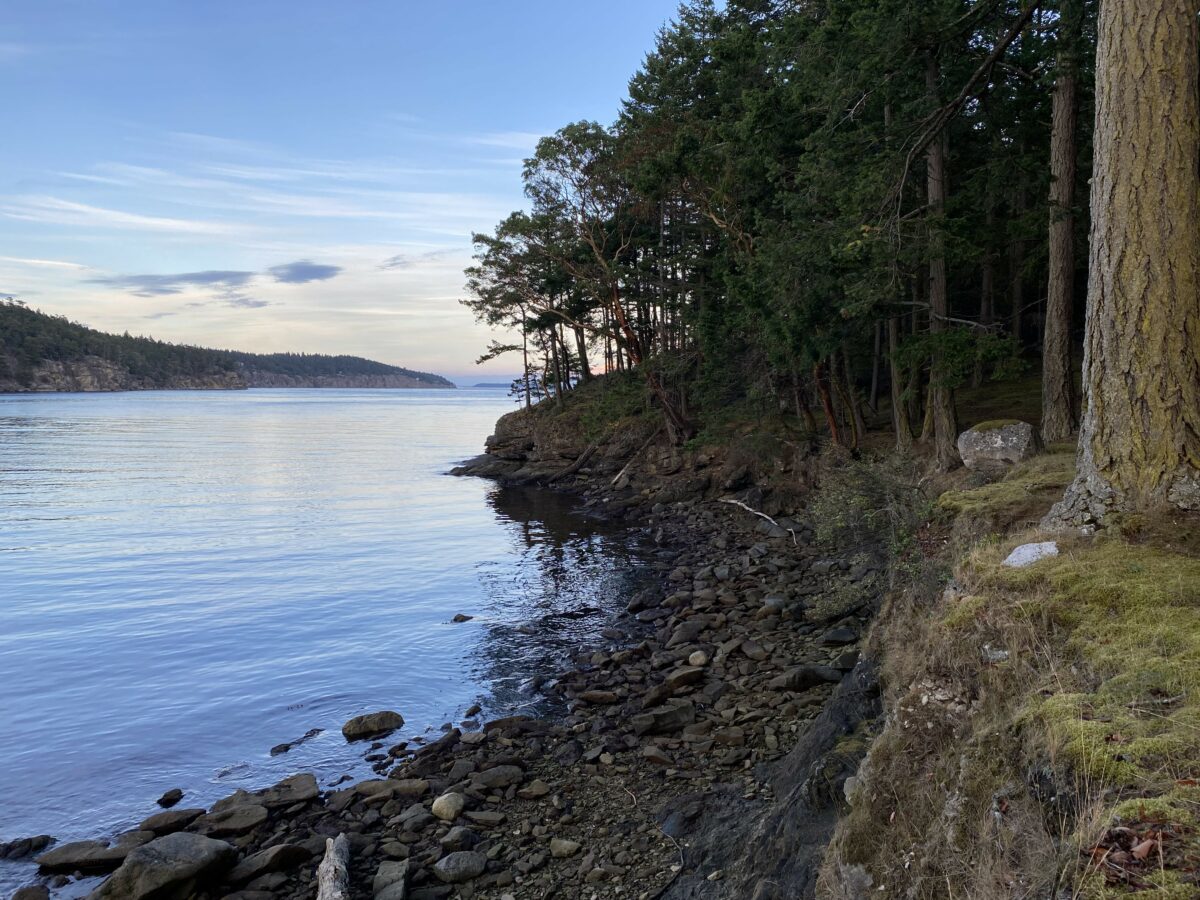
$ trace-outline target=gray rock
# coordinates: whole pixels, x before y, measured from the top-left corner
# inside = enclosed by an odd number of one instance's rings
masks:
[[[164,808],[169,808],[177,804],[182,798],[185,795],[181,789],[175,788],[167,791],[157,801],[158,805]]]
[[[38,835],[33,837],[21,838],[5,843],[0,842],[0,859],[20,859],[42,851],[55,842],[51,835]]]
[[[394,731],[403,726],[404,720],[399,713],[392,711],[380,711],[373,713],[357,716],[346,722],[342,729],[343,734],[347,740],[357,740],[384,735]]]
[[[390,861],[381,863],[377,870],[372,883],[372,892],[376,900],[405,900],[408,896],[408,883],[410,875],[410,863],[407,859],[402,861]]]
[[[661,706],[633,716],[631,723],[636,734],[662,734],[676,731],[695,721],[695,707],[689,700],[673,704]]]
[[[768,687],[773,690],[784,690],[796,692],[805,691],[824,683],[836,683],[841,681],[842,673],[836,669],[828,666],[806,665],[791,670],[770,680]]]
[[[692,618],[678,625],[674,630],[666,644],[666,648],[672,648],[694,642],[704,630],[706,622],[699,618]]]
[[[173,809],[150,816],[139,825],[139,829],[153,832],[157,837],[182,830],[205,813],[205,809]]]
[[[495,810],[479,810],[477,811],[468,811],[464,813],[464,817],[477,824],[490,828],[496,827],[503,823],[505,819],[505,814]]]
[[[237,851],[225,842],[185,832],[178,832],[154,840],[131,851],[121,866],[108,880],[89,896],[89,900],[181,900],[195,895],[229,869],[237,858]]]
[[[102,841],[80,841],[61,845],[37,857],[36,861],[43,872],[61,872],[68,873],[76,871],[99,873],[111,871],[119,867],[132,850],[155,837],[151,832],[136,832],[132,835],[145,834],[144,840],[130,835],[110,846]]]
[[[227,880],[236,884],[247,882],[266,874],[288,871],[302,864],[311,858],[311,853],[307,848],[294,844],[279,844],[249,856],[237,864],[229,875]]]
[[[486,870],[487,858],[484,854],[472,851],[455,851],[440,859],[433,867],[433,872],[438,879],[444,883],[462,883],[478,877]]]
[[[220,837],[245,834],[267,821],[268,813],[265,807],[258,805],[245,805],[230,808],[209,814],[197,820],[196,829],[203,834]]]
[[[311,801],[319,795],[319,788],[315,777],[308,773],[301,773],[287,778],[258,795],[258,803],[270,809],[287,807],[297,803]]]
[[[512,765],[499,765],[474,775],[472,779],[475,783],[491,789],[504,788],[520,782],[524,778],[524,773],[519,767]]]
[[[970,470],[997,473],[1002,472],[1012,465],[1032,456],[1038,449],[1036,434],[1031,424],[1015,420],[1001,420],[977,424],[960,435],[957,442],[958,450],[965,466]]]
[[[841,646],[853,643],[858,639],[857,632],[852,628],[845,626],[840,626],[830,630],[821,638],[821,642],[827,646]]]
[[[550,841],[550,848],[552,857],[558,859],[565,859],[574,855],[580,850],[581,846],[578,842],[559,838],[555,838]]]
[[[471,848],[479,841],[479,837],[472,831],[464,826],[454,826],[439,841],[440,845],[447,851],[465,850]]]
[[[32,885],[19,888],[12,896],[11,900],[49,900],[49,889],[43,885]]]
[[[446,822],[452,822],[461,815],[465,807],[465,797],[459,793],[452,792],[441,795],[433,802],[431,810],[432,814],[439,819]]]
[[[1044,559],[1058,556],[1058,550],[1057,543],[1053,541],[1023,544],[1015,548],[1001,564],[1008,567],[1022,568]]]
[[[689,666],[684,666],[673,670],[667,676],[665,682],[674,693],[684,687],[700,683],[704,678],[704,668]]]

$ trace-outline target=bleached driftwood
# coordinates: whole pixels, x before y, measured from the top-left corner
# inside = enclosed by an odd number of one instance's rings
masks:
[[[344,833],[339,835],[336,839],[328,838],[326,842],[326,853],[317,870],[318,887],[316,900],[350,900],[348,867],[350,854],[350,846]]]
[[[777,521],[768,515],[760,511],[754,509],[741,501],[729,498],[719,498],[717,502],[733,505],[764,519],[777,528],[781,528],[791,534],[794,544],[798,546],[798,540],[795,530],[790,528],[785,528],[779,525]]]
[[[659,426],[632,456],[612,480],[609,485],[616,485],[623,475],[624,476],[629,468],[661,433],[663,427]]]

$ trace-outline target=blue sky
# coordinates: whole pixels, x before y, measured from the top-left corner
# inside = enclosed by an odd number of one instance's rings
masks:
[[[485,231],[523,202],[518,172],[538,136],[582,117],[611,123],[631,77],[677,0],[518,0],[456,3],[287,0],[39,0],[9,4],[0,25],[0,104],[5,122],[0,147],[0,292],[105,330],[152,334],[161,339],[250,350],[350,353],[469,379],[512,371],[512,362],[472,366],[489,336],[458,303],[473,231]]]

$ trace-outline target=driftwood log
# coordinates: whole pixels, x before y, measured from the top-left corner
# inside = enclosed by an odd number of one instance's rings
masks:
[[[580,470],[597,450],[599,446],[599,442],[594,442],[587,447],[573,463],[551,476],[546,483],[551,484],[560,479],[571,476]]]
[[[350,900],[348,863],[350,856],[350,847],[344,832],[335,839],[329,837],[326,841],[326,850],[325,855],[317,870],[318,886],[316,900]]]
[[[615,486],[626,473],[629,468],[633,464],[658,436],[663,430],[661,426],[655,430],[630,458],[627,462],[609,484]]]
[[[761,518],[766,520],[771,524],[791,534],[794,544],[798,546],[798,541],[796,533],[794,529],[780,526],[778,522],[770,516],[758,510],[756,510],[744,503],[735,499],[725,498],[720,498],[717,502],[736,506]]]

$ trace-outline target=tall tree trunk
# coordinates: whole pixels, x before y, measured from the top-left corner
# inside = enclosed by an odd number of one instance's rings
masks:
[[[1048,444],[1067,440],[1074,431],[1076,423],[1073,373],[1071,361],[1071,326],[1074,289],[1074,185],[1076,173],[1076,126],[1077,104],[1075,54],[1075,37],[1080,27],[1080,11],[1064,3],[1059,39],[1058,67],[1052,104],[1051,169],[1049,243],[1049,274],[1043,346],[1042,401],[1042,439]]]
[[[805,423],[805,427],[810,434],[815,434],[818,429],[817,423],[808,400],[806,387],[802,382],[799,374],[794,372],[792,380],[793,386],[794,400],[797,410],[797,414],[801,416]]]
[[[1022,347],[1024,310],[1024,284],[1025,242],[1023,237],[1015,237],[1009,241],[1008,256],[1010,311],[1010,332],[1018,347]],[[1013,207],[1011,214],[1013,221],[1023,216],[1026,205],[1026,198],[1024,184],[1019,182],[1014,192]]]
[[[1200,510],[1200,172],[1200,33],[1198,0],[1106,0],[1100,7],[1096,80],[1096,115],[1088,308],[1085,329],[1084,385],[1087,408],[1081,424],[1076,479],[1047,518],[1048,525],[1104,523],[1114,511],[1149,509],[1162,505]]]
[[[855,436],[854,446],[857,447],[860,439],[866,434],[866,425],[862,410],[861,398],[853,380],[849,354],[844,345],[841,354],[842,371],[846,394],[846,403],[854,430]]]
[[[926,152],[928,205],[931,217],[929,274],[930,330],[935,336],[947,330],[949,309],[947,269],[945,255],[944,216],[947,191],[946,176],[946,143],[944,134],[931,142]],[[935,344],[930,379],[930,403],[933,422],[934,464],[938,471],[947,471],[961,462],[956,449],[957,429],[953,397],[944,360],[944,351]],[[934,52],[928,51],[926,59],[926,86],[931,102],[938,103],[939,68]]]
[[[981,268],[979,324],[990,333],[995,317],[995,305],[994,301],[995,289],[996,257],[993,247],[989,245],[984,254]],[[986,232],[989,236],[995,231],[995,203],[992,190],[989,186],[986,202],[985,219]],[[982,358],[977,358],[972,379],[973,387],[981,386],[986,375],[984,364]]]
[[[523,368],[523,374],[525,393],[525,405],[527,409],[531,407],[532,403],[531,397],[532,393],[530,381],[530,370],[528,354],[528,335],[527,324],[525,316],[525,308],[520,306],[521,316],[522,346]]]
[[[579,327],[574,327],[574,332],[580,366],[580,374],[583,381],[586,382],[590,381],[592,377],[592,373],[587,353],[587,341],[583,328]]]
[[[870,391],[868,403],[873,413],[877,413],[882,358],[883,326],[882,320],[875,321]]]
[[[907,452],[911,450],[913,442],[913,435],[904,398],[903,372],[898,360],[900,322],[898,317],[893,317],[888,320],[888,353],[890,368],[890,391],[893,426],[896,442],[896,449],[901,452]]]
[[[832,442],[839,447],[843,445],[842,439],[833,407],[829,386],[825,379],[825,363],[817,363],[813,369],[813,376],[830,432]]]

